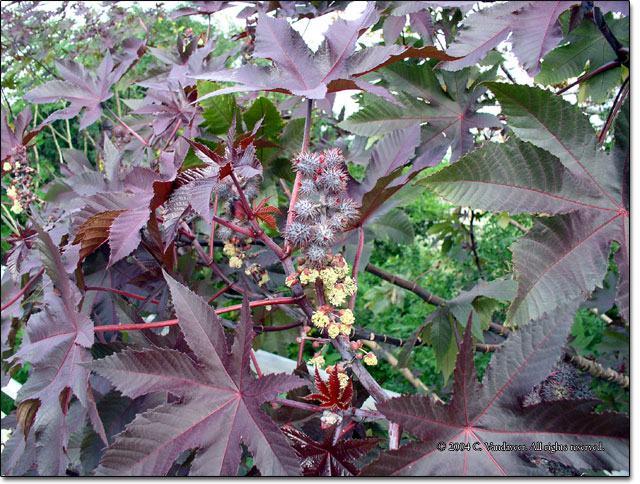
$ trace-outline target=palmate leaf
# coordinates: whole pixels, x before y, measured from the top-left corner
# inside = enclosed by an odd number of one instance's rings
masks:
[[[32,119],[32,114],[30,109],[25,109],[20,112],[15,119],[13,129],[7,124],[7,113],[2,106],[0,113],[0,128],[1,137],[0,150],[0,161],[4,161],[9,155],[12,149],[18,146],[25,146],[40,132],[42,128],[27,131],[28,126]]]
[[[541,457],[580,469],[626,470],[629,465],[629,418],[622,414],[610,413],[596,414],[591,412],[597,402],[593,400],[566,400],[523,407],[522,400],[535,384],[546,378],[559,358],[570,329],[579,301],[573,300],[510,336],[502,348],[495,353],[482,383],[478,383],[470,325],[466,330],[456,364],[453,397],[448,404],[437,403],[425,396],[404,396],[377,403],[377,408],[387,417],[420,438],[397,450],[385,452],[380,459],[363,469],[361,475],[534,475],[546,472],[524,459]],[[602,444],[604,451],[567,449],[556,452],[532,449],[533,442],[563,445],[581,444],[594,445]],[[494,450],[487,443],[523,446],[519,450]],[[455,445],[469,445],[470,449],[448,450],[451,443]],[[444,442],[445,451],[438,451],[438,442]]]
[[[42,262],[46,272],[44,279],[44,308],[30,317],[25,329],[21,347],[13,357],[20,363],[31,363],[34,371],[18,393],[16,403],[21,404],[30,400],[36,400],[40,402],[31,431],[36,433],[36,441],[41,475],[64,475],[68,461],[65,451],[69,435],[67,412],[69,398],[73,395],[77,398],[85,415],[89,413],[93,426],[105,442],[106,437],[96,409],[89,380],[89,371],[80,365],[91,360],[90,348],[93,343],[93,321],[76,308],[82,298],[77,288],[68,278],[60,252],[49,235],[36,225]]]
[[[359,468],[352,462],[365,456],[382,440],[373,438],[338,440],[334,442],[335,434],[339,429],[336,424],[323,435],[322,442],[317,442],[303,432],[292,426],[283,427],[283,432],[291,441],[296,452],[302,461],[303,472],[305,476],[331,477],[336,476],[354,476],[359,474]]]
[[[400,107],[381,99],[369,99],[362,109],[340,124],[341,127],[359,135],[373,136],[418,125],[423,125],[420,153],[447,144],[451,144],[452,150],[451,160],[455,160],[473,147],[473,136],[469,130],[475,128],[499,126],[499,120],[493,115],[475,112],[480,108],[476,101],[486,91],[486,87],[478,86],[479,81],[494,79],[495,69],[490,70],[478,76],[474,85],[467,89],[470,73],[469,69],[459,72],[442,72],[448,92],[444,92],[428,63],[419,66],[402,63],[396,63],[381,70],[383,76],[395,89],[404,93],[399,95],[398,99],[406,107]]]
[[[546,2],[526,1],[513,1],[496,5],[472,14],[463,21],[457,37],[447,50],[447,54],[463,58],[461,59],[442,63],[437,67],[455,71],[475,64],[484,58],[488,52],[511,34],[513,52],[530,75],[536,75],[540,70],[540,60],[562,40],[562,30],[557,18],[577,1],[550,1]]]
[[[244,301],[234,343],[230,353],[220,319],[205,301],[165,274],[170,288],[180,327],[187,343],[198,359],[198,364],[188,355],[178,351],[158,348],[142,351],[126,350],[87,365],[95,372],[110,380],[123,395],[133,398],[157,391],[167,391],[181,398],[180,402],[163,405],[139,415],[107,450],[96,473],[100,475],[164,475],[176,458],[186,449],[199,448],[191,466],[190,475],[237,475],[242,453],[241,441],[247,446],[262,475],[300,475],[299,460],[278,427],[262,412],[260,405],[278,394],[303,385],[304,381],[298,377],[282,374],[268,375],[254,380],[250,373],[250,355],[253,332],[248,300]]]
[[[623,317],[628,320],[628,308],[629,140],[629,103],[624,104],[615,125],[616,143],[610,155],[598,149],[595,134],[585,116],[575,107],[546,91],[529,87],[487,83],[499,101],[512,129],[524,142],[512,138],[502,145],[487,143],[458,162],[424,180],[424,184],[453,203],[473,206],[480,209],[521,213],[542,213],[556,216],[538,220],[532,229],[512,247],[518,283],[518,293],[508,313],[508,321],[516,325],[523,325],[579,294],[586,298],[603,279],[608,265],[609,246],[614,239],[622,245],[615,257],[621,275],[617,297]]]
[[[360,35],[378,20],[374,2],[369,2],[361,18],[351,21],[339,19],[332,23],[324,34],[325,39],[314,55],[298,32],[294,30],[285,18],[274,18],[259,12],[253,57],[269,59],[274,63],[270,66],[246,65],[235,70],[210,72],[194,76],[199,79],[234,82],[239,85],[210,92],[199,99],[243,91],[277,91],[313,99],[324,99],[328,93],[348,89],[364,90],[387,99],[394,103],[398,103],[385,88],[367,82],[358,78],[388,63],[414,56],[438,58],[444,60],[454,59],[431,46],[419,49],[396,46],[375,46],[356,51],[356,42]]]
[[[114,63],[111,55],[108,51],[94,75],[90,73],[80,64],[72,60],[64,60],[56,61],[56,67],[63,80],[52,80],[36,87],[24,94],[23,99],[29,102],[38,104],[55,102],[63,98],[71,103],[66,108],[56,111],[50,115],[39,125],[40,129],[55,120],[73,118],[85,109],[83,116],[80,120],[79,129],[83,129],[94,123],[102,114],[101,103],[111,98],[110,88],[118,81],[137,57],[129,56],[114,68]]]

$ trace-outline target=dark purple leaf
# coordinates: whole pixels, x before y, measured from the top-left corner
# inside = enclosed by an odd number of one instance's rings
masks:
[[[438,67],[449,70],[455,71],[475,64],[484,58],[488,52],[512,34],[511,41],[514,53],[531,76],[535,76],[540,70],[540,60],[562,40],[562,30],[558,19],[559,15],[577,2],[573,1],[561,1],[539,2],[515,1],[501,4],[476,12],[464,20],[459,35],[449,47],[446,53],[452,56],[462,57],[463,59],[441,63]]]
[[[425,396],[404,396],[377,403],[378,410],[422,440],[413,441],[397,450],[385,452],[380,459],[363,469],[362,475],[528,475],[545,473],[534,466],[524,457],[541,457],[580,469],[629,469],[629,417],[614,413],[597,414],[591,412],[597,402],[590,400],[565,400],[524,407],[522,401],[532,387],[532,383],[544,380],[560,357],[579,301],[573,300],[510,336],[505,344],[493,357],[482,384],[478,382],[473,356],[474,352],[469,321],[463,340],[454,374],[454,393],[450,402],[444,405]],[[583,444],[594,445],[602,444],[604,451],[590,450],[584,451],[572,450],[553,452],[533,449],[532,442],[542,442],[543,446],[557,443],[561,445]],[[487,444],[522,446],[514,450],[500,451]],[[456,451],[449,451],[449,444],[467,446]],[[444,443],[446,451],[438,452],[439,441]]]
[[[297,454],[302,460],[302,468],[305,476],[331,477],[338,476],[358,476],[359,470],[354,462],[368,454],[382,439],[367,438],[363,439],[335,439],[336,433],[341,429],[335,425],[324,433],[321,443],[317,442],[303,432],[292,426],[283,427],[283,432],[290,439]]]
[[[417,66],[401,63],[396,63],[385,68],[382,73],[386,80],[402,93],[395,97],[406,107],[400,107],[379,99],[369,98],[363,108],[341,123],[340,126],[358,135],[373,136],[418,125],[424,125],[419,153],[450,143],[452,147],[452,161],[471,149],[473,145],[473,136],[469,129],[490,126],[500,126],[499,120],[493,115],[476,112],[479,107],[477,99],[486,92],[486,88],[478,85],[481,81],[495,78],[495,70],[490,70],[480,75],[472,87],[467,89],[470,70],[452,73],[443,71],[443,77],[448,91],[442,91],[440,83],[428,64]]]
[[[508,313],[509,320],[520,326],[580,294],[586,297],[605,278],[611,241],[616,240],[622,245],[616,257],[621,275],[618,299],[625,317],[628,304],[628,230],[629,210],[628,199],[629,153],[628,104],[621,110],[616,126],[616,144],[611,155],[601,151],[590,123],[578,109],[547,91],[523,86],[489,83],[490,88],[498,99],[514,133],[534,145],[513,139],[502,145],[489,143],[424,181],[427,186],[450,201],[483,209],[521,213],[559,214],[550,218],[540,218],[531,230],[514,245],[513,250],[518,283],[518,293]]]
[[[253,332],[248,300],[244,301],[235,340],[230,354],[220,319],[206,302],[165,274],[171,290],[180,325],[187,343],[198,359],[198,363],[182,352],[157,348],[143,351],[127,350],[87,365],[94,371],[110,380],[124,395],[133,398],[155,391],[167,391],[180,397],[180,402],[164,405],[139,415],[107,450],[97,471],[97,475],[161,475],[167,472],[176,458],[186,449],[199,448],[191,466],[190,475],[236,475],[242,454],[241,441],[247,446],[263,476],[300,474],[298,459],[279,429],[260,409],[260,405],[278,394],[303,385],[304,381],[297,377],[282,374],[270,375],[255,379],[251,376],[249,362]]]
[[[90,73],[80,64],[72,60],[64,60],[56,61],[56,66],[60,76],[65,80],[53,80],[38,86],[23,95],[23,99],[36,104],[51,103],[63,99],[69,101],[71,105],[50,115],[39,125],[40,129],[56,119],[69,119],[77,115],[84,107],[85,111],[81,119],[79,128],[83,129],[94,123],[102,114],[101,103],[112,97],[110,90],[111,86],[117,82],[124,73],[122,62],[115,70],[111,54],[107,52],[95,75]]]
[[[102,438],[106,439],[103,428],[97,415],[89,381],[89,371],[80,365],[91,360],[90,348],[93,344],[93,323],[90,318],[76,310],[82,296],[69,279],[59,251],[48,234],[36,225],[43,267],[47,270],[43,280],[44,294],[44,308],[29,318],[20,349],[13,357],[20,363],[30,362],[34,367],[31,376],[18,392],[17,403],[35,399],[41,402],[36,414],[33,427],[41,447],[38,459],[42,466],[41,473],[52,475],[64,474],[67,460],[64,451],[69,435],[66,416],[68,397],[72,394],[76,396],[83,409],[93,415],[92,423]]]

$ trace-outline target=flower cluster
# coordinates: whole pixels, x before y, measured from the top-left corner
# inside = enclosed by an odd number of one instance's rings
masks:
[[[348,176],[340,149],[330,149],[321,154],[305,152],[299,154],[293,163],[300,176],[298,187],[299,196],[293,208],[294,217],[285,230],[285,236],[293,246],[300,247],[309,266],[317,269],[326,265],[331,256],[329,250],[339,234],[352,222],[357,218],[358,213],[356,203],[348,196],[346,188]]]
[[[12,181],[10,186],[6,192],[7,196],[12,200],[13,204],[10,210],[16,214],[22,213],[23,209],[31,203],[43,203],[37,196],[34,189],[35,187],[33,177],[35,170],[28,165],[26,146],[19,145],[12,148],[9,154],[2,163],[2,174],[11,173],[12,177]]]

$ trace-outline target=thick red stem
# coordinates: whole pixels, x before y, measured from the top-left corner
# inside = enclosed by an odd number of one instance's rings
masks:
[[[313,104],[313,99],[307,99],[307,109],[305,121],[305,128],[301,152],[307,152],[310,138],[311,117]],[[293,221],[293,210],[297,201],[299,186],[302,176],[300,172],[298,172],[295,179],[291,196],[287,219],[287,226]],[[288,240],[285,244],[285,254],[291,254],[291,246]]]
[[[175,325],[178,324],[178,319],[164,321],[127,325],[106,325],[94,327],[94,332],[114,331],[133,330],[139,330],[162,327]],[[296,303],[299,299],[291,297],[284,297],[280,298],[276,298],[250,302],[248,306],[254,307],[270,305],[289,304]],[[239,304],[214,310],[218,315],[230,312],[241,310],[243,304]]]
[[[113,288],[92,286],[88,286],[84,288],[87,291],[92,291],[90,290],[96,291],[109,292],[139,300],[144,301],[147,299],[146,297],[127,292],[127,291],[118,290]],[[150,302],[153,304],[159,304],[159,301],[153,298]]]

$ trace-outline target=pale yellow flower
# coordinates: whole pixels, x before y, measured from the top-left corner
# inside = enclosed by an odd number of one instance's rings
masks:
[[[325,365],[325,360],[323,356],[320,355],[316,356],[308,361],[309,365],[314,365],[317,367],[321,367]]]
[[[346,296],[345,292],[341,289],[337,289],[333,288],[328,290],[328,295],[326,290],[325,293],[329,302],[335,306],[343,305],[346,301]]]
[[[12,166],[11,163],[7,162],[4,162],[3,166],[3,170],[6,171],[7,171],[11,170]]]
[[[242,267],[242,260],[240,257],[234,256],[229,259],[229,266],[232,268],[238,268]]]
[[[320,276],[325,286],[331,286],[335,284],[338,280],[338,276],[336,272],[331,268],[326,268],[320,271]]]
[[[357,286],[354,282],[351,276],[347,276],[344,278],[343,285],[343,289],[347,295],[351,296],[352,295],[356,292],[357,288]]]
[[[330,323],[330,318],[324,313],[320,311],[315,311],[312,316],[312,321],[315,326],[321,329],[325,327],[326,325]]]
[[[363,359],[365,363],[366,364],[370,366],[376,366],[378,361],[376,355],[372,352],[370,352],[365,355]]]
[[[230,242],[225,242],[223,249],[223,253],[228,256],[231,257],[237,254],[237,250],[234,244]]]
[[[347,309],[343,311],[341,316],[340,317],[341,324],[342,323],[346,325],[350,325],[354,323],[355,319],[351,310]]]
[[[351,326],[346,324],[340,324],[340,332],[345,335],[349,336],[351,332]]]
[[[340,334],[340,330],[339,325],[334,323],[330,323],[327,330],[330,338],[335,338]]]
[[[16,186],[11,186],[6,192],[7,196],[12,200],[14,200],[17,196],[17,191],[15,187]]]
[[[267,273],[264,273],[261,277],[260,281],[258,282],[258,286],[260,286],[260,287],[267,283],[270,279]]]
[[[14,201],[13,205],[10,210],[11,210],[12,213],[18,214],[22,213],[23,209],[23,208],[19,201],[17,199],[15,200]]]

